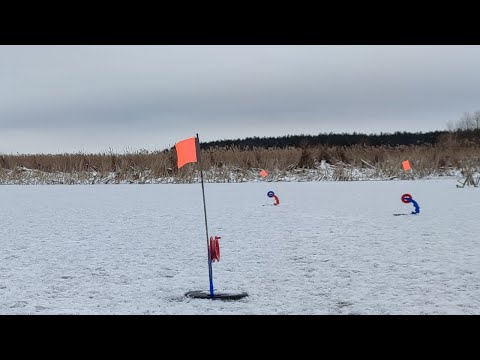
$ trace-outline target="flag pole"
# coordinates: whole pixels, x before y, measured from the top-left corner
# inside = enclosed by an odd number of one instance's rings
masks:
[[[200,145],[198,133],[196,135],[196,143],[198,158],[198,162],[200,170],[203,200],[204,212],[205,221],[205,225],[207,244],[208,266],[209,272],[209,276],[210,296],[213,297],[214,295],[213,283],[212,268],[212,264],[210,251],[209,240],[207,220],[205,197],[204,189],[203,174],[201,159],[200,150]]]

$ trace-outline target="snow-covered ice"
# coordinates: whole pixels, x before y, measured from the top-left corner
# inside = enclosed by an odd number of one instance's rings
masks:
[[[58,186],[0,186],[1,210],[0,243],[0,314],[480,314],[480,188],[457,189],[455,180],[389,181],[205,184],[209,234],[220,236],[221,261],[212,265],[216,291],[249,292],[249,298],[231,302],[184,298],[184,293],[191,290],[208,290],[207,250],[201,188],[200,184]],[[396,216],[392,214],[412,212],[414,205],[401,203],[400,197],[409,192],[421,207],[420,215]],[[266,196],[268,190],[274,190],[280,200],[280,206],[270,206],[274,201]]]

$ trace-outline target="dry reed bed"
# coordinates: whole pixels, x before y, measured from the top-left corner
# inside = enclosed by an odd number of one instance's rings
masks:
[[[373,147],[359,145],[347,147],[332,147],[322,146],[298,148],[258,148],[243,150],[233,147],[202,150],[202,164],[205,171],[205,180],[215,182],[231,182],[250,181],[258,178],[258,170],[265,169],[270,173],[269,178],[273,180],[303,179],[310,180],[344,180],[410,178],[421,178],[440,175],[451,175],[455,170],[480,169],[480,144],[458,142],[450,140],[434,146]],[[122,154],[109,153],[93,154],[78,153],[70,154],[0,155],[0,183],[28,184],[33,183],[85,184],[106,183],[151,183],[194,182],[198,180],[197,166],[187,166],[177,170],[175,150],[150,152],[146,151]],[[399,164],[408,158],[412,165],[412,172],[405,173]]]

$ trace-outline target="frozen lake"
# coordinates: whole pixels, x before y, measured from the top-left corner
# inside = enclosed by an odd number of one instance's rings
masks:
[[[423,181],[395,181],[205,184],[209,234],[220,236],[221,262],[213,264],[214,285],[217,291],[248,292],[250,296],[235,303],[184,298],[184,293],[191,290],[208,290],[207,252],[201,188],[200,184],[180,185],[0,186],[1,210],[0,242],[0,314],[480,314],[480,188],[456,189],[456,180],[427,180]],[[410,193],[422,209],[420,215],[392,216],[396,213],[411,213],[414,205],[401,203],[403,193]],[[281,201],[279,206],[270,206],[274,201],[265,195],[270,190],[275,191]]]

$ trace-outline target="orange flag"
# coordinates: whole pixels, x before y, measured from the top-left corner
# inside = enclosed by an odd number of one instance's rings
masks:
[[[262,177],[266,177],[268,175],[266,171],[262,169],[260,172],[260,174]]]
[[[407,171],[410,169],[411,169],[411,168],[410,164],[408,160],[404,161],[403,160],[402,165],[404,170]]]
[[[178,165],[177,163],[178,169],[188,163],[197,162],[197,154],[196,137],[185,139],[178,142],[175,145],[177,153],[177,159]]]

